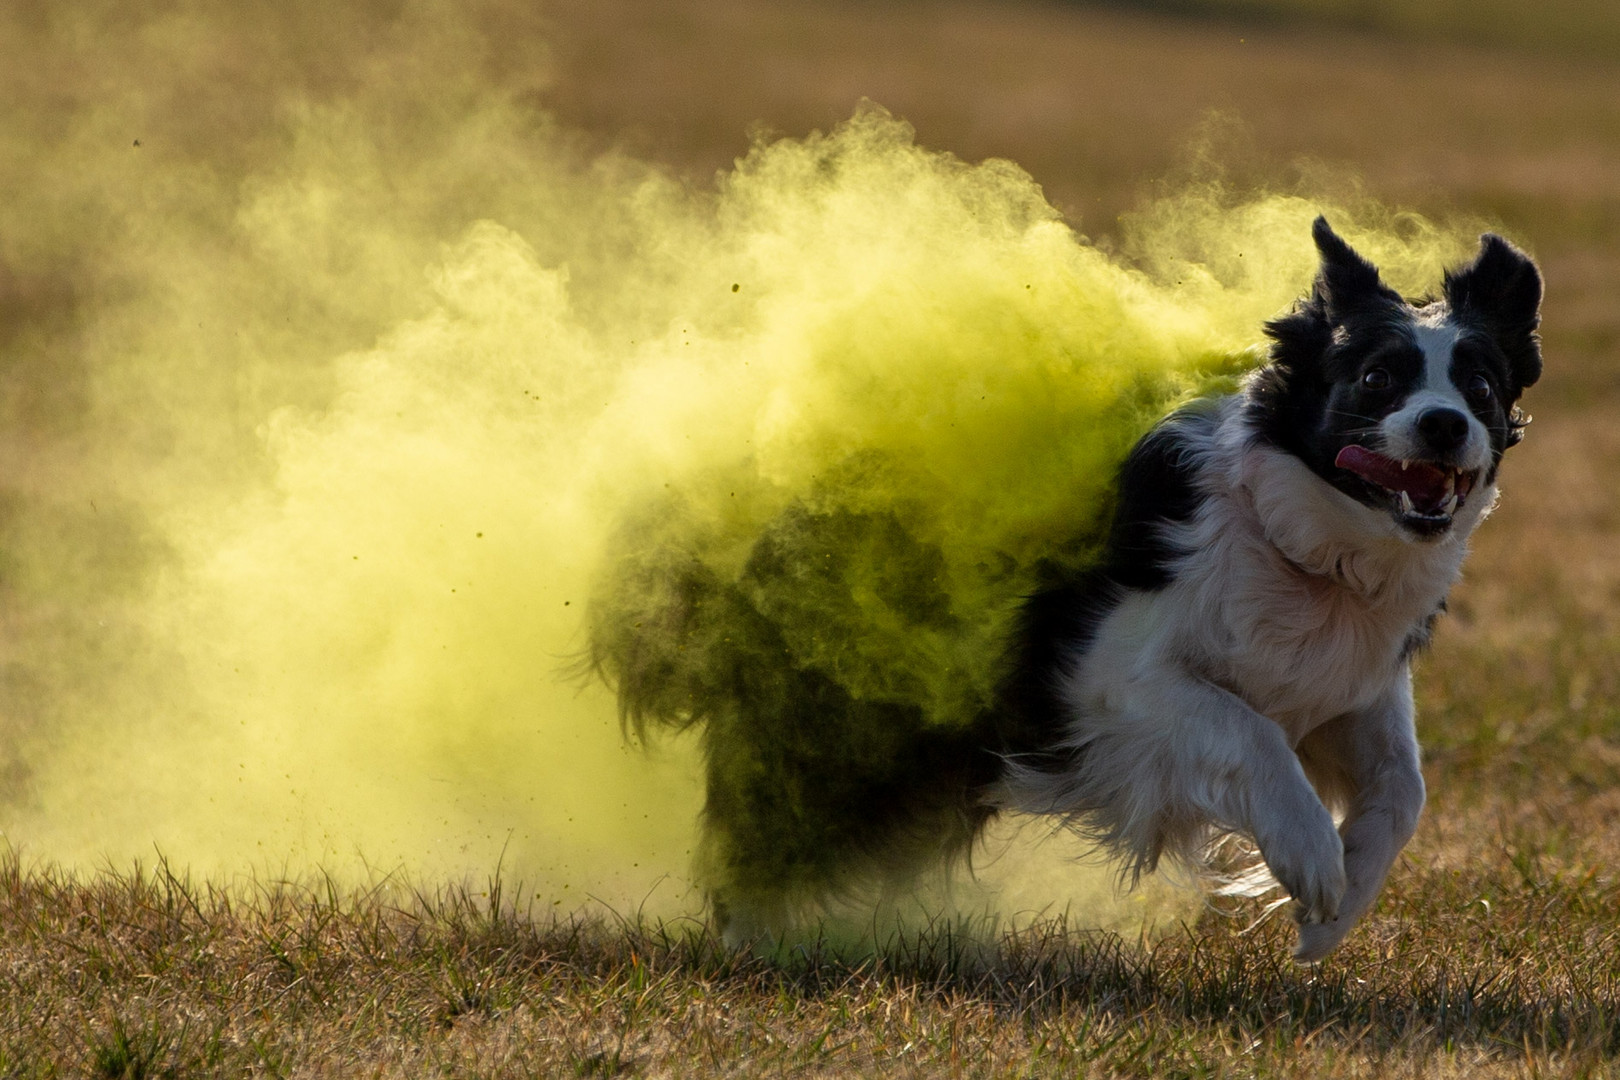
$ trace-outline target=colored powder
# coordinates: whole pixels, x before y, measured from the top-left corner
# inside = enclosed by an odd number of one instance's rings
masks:
[[[1059,219],[1029,176],[1007,161],[973,165],[915,145],[906,124],[869,105],[833,133],[760,144],[710,191],[619,155],[588,156],[484,56],[476,22],[429,3],[382,15],[243,13],[198,3],[129,18],[93,5],[8,21],[8,41],[37,59],[8,77],[14,107],[0,122],[0,301],[4,317],[0,412],[0,831],[28,855],[84,868],[163,856],[204,872],[486,874],[498,863],[548,901],[697,903],[687,881],[703,787],[693,739],[626,747],[612,692],[578,673],[591,641],[585,615],[651,607],[676,555],[746,601],[775,629],[784,670],[825,674],[856,700],[911,708],[941,730],[964,724],[985,702],[1010,605],[1043,560],[1087,558],[1120,455],[1158,414],[1252,366],[1260,326],[1306,288],[1315,265],[1307,224],[1321,210],[1399,286],[1433,281],[1469,240],[1372,207],[1190,187],[1130,220],[1120,257],[1104,254]],[[23,72],[96,70],[78,96]],[[241,65],[229,102],[205,89],[227,64]]]

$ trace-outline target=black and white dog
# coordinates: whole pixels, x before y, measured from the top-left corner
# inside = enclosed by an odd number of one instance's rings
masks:
[[[1274,342],[1270,360],[1238,394],[1174,415],[1138,444],[1124,468],[1107,566],[1029,600],[1013,694],[1022,708],[1042,711],[1046,730],[1059,731],[1059,767],[1010,764],[995,796],[1000,806],[1072,816],[1141,872],[1167,854],[1199,864],[1215,832],[1251,836],[1272,876],[1291,895],[1300,928],[1296,959],[1313,962],[1329,953],[1372,904],[1394,859],[1412,835],[1425,799],[1414,721],[1409,659],[1425,642],[1463,563],[1470,534],[1492,508],[1501,455],[1520,439],[1524,420],[1514,403],[1542,372],[1537,331],[1542,284],[1533,262],[1500,237],[1486,234],[1476,260],[1444,278],[1443,298],[1413,305],[1383,285],[1376,270],[1318,218],[1313,231],[1322,265],[1311,295],[1265,328]]]
[[[1502,238],[1487,234],[1474,261],[1446,275],[1440,299],[1406,302],[1319,217],[1312,231],[1322,260],[1311,294],[1269,325],[1271,357],[1235,394],[1180,410],[1144,437],[1125,461],[1101,559],[1041,580],[1024,604],[994,700],[968,725],[940,726],[919,694],[866,695],[839,676],[854,661],[807,662],[789,629],[854,604],[843,568],[864,557],[896,623],[935,632],[953,617],[932,586],[940,560],[885,514],[790,507],[730,572],[692,556],[689,542],[649,539],[677,515],[652,513],[593,606],[591,662],[616,685],[628,721],[702,730],[708,789],[699,869],[729,937],[766,932],[862,874],[893,877],[964,851],[998,810],[1061,816],[1120,857],[1129,876],[1152,869],[1166,856],[1202,868],[1223,836],[1252,838],[1265,865],[1248,884],[1279,883],[1293,899],[1302,962],[1325,957],[1372,904],[1394,859],[1412,835],[1424,801],[1409,671],[1459,573],[1470,535],[1494,504],[1500,460],[1525,423],[1515,403],[1542,371],[1537,331],[1542,284],[1534,263]],[[836,640],[811,643],[837,660]]]

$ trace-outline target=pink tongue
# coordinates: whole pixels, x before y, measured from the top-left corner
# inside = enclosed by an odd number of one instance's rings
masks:
[[[1404,471],[1398,461],[1380,455],[1362,446],[1350,445],[1341,450],[1334,461],[1337,467],[1346,469],[1369,481],[1392,491],[1405,491],[1418,508],[1428,510],[1436,508],[1447,495],[1446,485],[1447,475],[1443,470],[1428,464],[1413,462]]]

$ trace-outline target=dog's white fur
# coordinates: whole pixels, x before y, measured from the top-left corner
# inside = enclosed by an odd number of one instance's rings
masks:
[[[1299,906],[1298,960],[1312,962],[1328,954],[1374,901],[1391,865],[1415,829],[1425,798],[1415,731],[1407,638],[1438,610],[1459,574],[1469,535],[1495,503],[1495,486],[1481,483],[1442,536],[1423,540],[1402,529],[1388,512],[1368,507],[1321,480],[1298,458],[1255,437],[1240,393],[1222,403],[1215,425],[1189,429],[1186,450],[1203,495],[1192,521],[1162,526],[1182,556],[1166,589],[1128,592],[1102,620],[1090,646],[1063,674],[1062,698],[1070,719],[1062,749],[1074,752],[1075,769],[1056,773],[1009,764],[997,802],[1026,812],[1064,814],[1123,854],[1130,871],[1152,869],[1164,853],[1198,865],[1223,831],[1251,835],[1271,873]],[[1489,434],[1467,410],[1441,361],[1426,364],[1426,385],[1381,423],[1383,444],[1393,455],[1418,442],[1414,424],[1424,408],[1445,403],[1470,418],[1465,465],[1484,471],[1490,459]],[[1426,328],[1419,341],[1431,358],[1448,358],[1457,330],[1441,323]]]

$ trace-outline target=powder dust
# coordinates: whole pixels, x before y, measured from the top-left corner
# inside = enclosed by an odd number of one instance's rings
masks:
[[[498,864],[548,903],[696,910],[689,874],[702,786],[690,737],[626,746],[611,692],[579,674],[587,608],[628,522],[663,507],[715,543],[707,555],[723,573],[748,535],[840,474],[842,505],[901,510],[957,569],[1030,553],[1105,509],[1112,465],[1157,409],[1230,381],[1254,361],[1260,325],[1306,288],[1314,265],[1307,224],[1321,210],[1400,287],[1430,284],[1470,239],[1354,198],[1334,204],[1293,194],[1237,198],[1214,182],[1192,182],[1129,219],[1117,254],[1093,246],[1057,216],[1029,175],[1004,160],[972,164],[915,144],[907,124],[868,104],[832,133],[761,143],[712,185],[688,185],[650,162],[587,153],[546,115],[527,70],[491,50],[513,10],[416,4],[256,9],[200,4],[159,5],[137,18],[109,5],[19,6],[3,18],[9,101],[0,133],[0,734],[0,831],[27,856],[88,870],[162,856],[203,873],[486,875]],[[1128,925],[1149,901],[1111,899],[1107,874],[1023,843],[985,866],[968,900],[1030,911],[1082,896],[1097,923]],[[983,695],[982,652],[1001,624],[989,619],[954,639],[872,638],[866,661],[954,673],[929,684],[943,716]],[[848,472],[874,452],[905,468]]]

